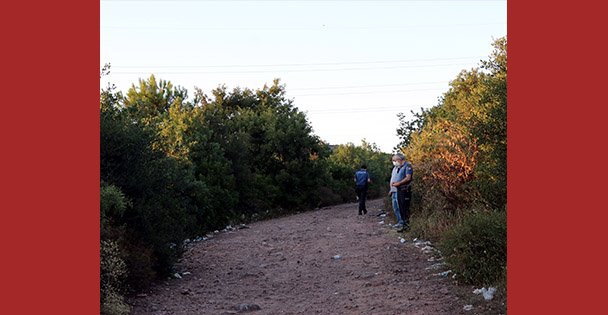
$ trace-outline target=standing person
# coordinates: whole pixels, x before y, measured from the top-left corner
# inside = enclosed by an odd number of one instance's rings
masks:
[[[359,202],[358,215],[367,214],[366,203],[366,198],[368,189],[368,185],[371,181],[369,174],[367,171],[367,167],[364,163],[360,168],[355,174],[355,181],[356,185],[355,189]]]
[[[402,229],[404,225],[404,221],[402,220],[399,206],[398,197],[398,190],[394,183],[401,181],[405,177],[404,173],[404,169],[401,168],[401,158],[398,154],[392,155],[392,162],[394,166],[391,173],[390,185],[390,189],[388,195],[391,197],[393,210],[397,222],[394,228]]]
[[[402,153],[398,153],[393,156],[393,164],[395,164],[397,175],[395,179],[391,178],[391,189],[395,188],[394,198],[396,194],[399,216],[402,222],[399,222],[401,231],[409,229],[409,218],[410,214],[409,210],[411,201],[411,187],[413,179],[413,169],[410,163],[406,161],[405,157]]]

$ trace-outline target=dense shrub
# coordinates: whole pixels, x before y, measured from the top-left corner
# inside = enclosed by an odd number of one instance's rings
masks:
[[[462,220],[462,215],[459,213],[453,213],[449,211],[426,211],[424,212],[416,212],[412,213],[410,219],[411,233],[417,237],[436,242],[442,239],[445,233],[449,231]]]
[[[124,260],[128,269],[125,285],[130,293],[137,292],[147,289],[157,278],[157,271],[153,268],[158,265],[158,264],[153,251],[152,246],[147,244],[132,233],[130,233],[123,245],[125,253]]]
[[[506,273],[507,236],[506,221],[506,213],[501,211],[487,213],[479,212],[467,215],[462,222],[446,233],[440,242],[439,247],[447,262],[455,273],[458,280],[467,284],[488,285],[498,282]]]
[[[100,239],[118,239],[122,237],[123,228],[120,224],[122,221],[124,213],[128,206],[132,206],[130,202],[118,187],[102,182],[100,189]]]
[[[168,156],[163,152],[154,149],[155,133],[138,123],[116,104],[102,102],[106,100],[115,102],[118,98],[102,97],[100,123],[100,152],[101,164],[100,172],[102,184],[101,195],[101,208],[102,238],[107,237],[118,242],[123,251],[127,270],[127,286],[133,289],[141,288],[155,280],[145,278],[156,274],[165,275],[169,273],[173,264],[180,257],[182,241],[197,230],[200,224],[196,218],[203,217],[206,207],[204,203],[205,187],[203,183],[195,179],[192,167],[187,163]]]
[[[130,311],[129,307],[124,300],[124,295],[127,291],[125,284],[127,276],[127,266],[124,259],[124,253],[120,247],[124,231],[124,226],[120,225],[124,213],[130,203],[118,187],[101,182],[100,191],[100,298],[101,314],[113,315],[128,314]]]
[[[320,187],[318,193],[319,201],[318,206],[321,207],[333,205],[338,204],[343,202],[343,198],[332,190],[331,188],[327,187]]]
[[[352,179],[353,178],[356,166],[354,165],[349,165],[343,162],[335,160],[334,155],[332,155],[328,161],[328,167],[330,175],[330,186],[334,192],[340,196],[343,202],[351,202],[356,200],[356,193],[355,195]]]
[[[102,240],[100,244],[100,296],[101,314],[114,315],[130,314],[130,307],[125,303],[123,295],[124,293],[123,283],[127,274],[126,264],[122,258],[118,244],[113,241],[108,241]]]

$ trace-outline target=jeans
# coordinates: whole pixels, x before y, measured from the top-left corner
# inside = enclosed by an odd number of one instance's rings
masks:
[[[398,200],[398,194],[397,192],[393,192],[391,197],[392,199],[392,204],[394,212],[397,222],[398,225],[404,225],[404,222],[401,216]]]

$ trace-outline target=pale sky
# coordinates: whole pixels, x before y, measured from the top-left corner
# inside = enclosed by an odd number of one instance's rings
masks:
[[[395,131],[399,125],[397,113],[402,112],[411,117],[410,111],[433,106],[459,72],[479,66],[479,60],[488,60],[493,40],[507,35],[507,1],[482,0],[414,1],[410,0],[360,1],[230,0],[214,1],[204,0],[170,1],[148,0],[100,0],[100,65],[111,63],[111,74],[101,79],[101,88],[111,82],[124,92],[140,78],[148,78],[150,74],[186,88],[193,97],[195,85],[209,95],[212,89],[225,84],[230,91],[235,87],[257,89],[279,77],[286,86],[287,95],[301,111],[306,112],[315,134],[330,144],[360,143],[362,139],[375,143],[385,152],[391,152],[399,141]]]

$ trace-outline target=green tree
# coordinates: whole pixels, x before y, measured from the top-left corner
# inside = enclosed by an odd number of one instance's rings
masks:
[[[140,79],[138,86],[133,85],[128,91],[123,101],[123,105],[130,115],[146,125],[153,125],[158,123],[163,114],[166,114],[172,106],[185,100],[188,98],[186,90],[180,87],[174,87],[171,82],[163,80],[157,81],[154,75],[151,75],[149,79],[145,80]]]
[[[195,179],[190,168],[184,166],[177,160],[154,148],[156,136],[151,129],[135,122],[120,103],[120,95],[102,97],[100,124],[100,175],[103,182],[116,186],[131,202],[132,206],[127,208],[118,224],[126,226],[125,239],[128,254],[126,258],[129,280],[132,288],[142,288],[151,283],[150,272],[141,272],[146,268],[164,276],[170,272],[172,264],[180,257],[183,240],[197,231],[195,219],[200,211],[204,210],[200,196],[206,189],[205,184]],[[140,253],[150,252],[150,257],[141,257]]]
[[[234,177],[238,184],[239,202],[237,208],[242,212],[254,212],[276,207],[290,209],[315,204],[313,191],[317,188],[319,181],[313,172],[317,163],[313,157],[318,156],[320,140],[312,134],[312,129],[304,114],[295,108],[290,100],[285,97],[285,87],[276,79],[271,86],[266,86],[256,91],[238,88],[229,92],[222,86],[211,92],[214,97],[204,108],[205,121],[213,132],[212,139],[225,149],[226,157],[232,164]]]

